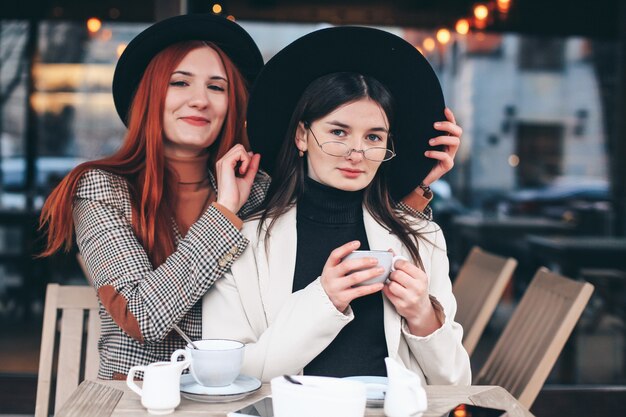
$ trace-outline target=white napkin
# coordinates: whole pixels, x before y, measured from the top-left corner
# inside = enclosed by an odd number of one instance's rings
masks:
[[[388,385],[385,397],[384,406],[384,412],[387,417],[419,417],[427,410],[427,396],[420,379],[416,374],[408,369],[402,364],[388,357],[385,360],[388,377]]]

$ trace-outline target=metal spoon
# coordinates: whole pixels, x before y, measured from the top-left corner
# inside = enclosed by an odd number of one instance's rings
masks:
[[[284,379],[285,379],[289,382],[293,384],[299,385],[303,385],[302,382],[299,381],[293,378],[289,375],[285,375],[287,374],[283,375]]]
[[[186,342],[187,342],[195,349],[197,350],[198,348],[188,336],[175,324],[174,323],[173,328]]]

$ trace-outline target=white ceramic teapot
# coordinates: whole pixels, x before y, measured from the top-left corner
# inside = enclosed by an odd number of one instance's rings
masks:
[[[406,368],[403,364],[399,363],[388,356],[385,360],[388,377],[388,385],[385,397],[384,406],[385,415],[389,417],[420,417],[427,409],[427,398],[425,390],[422,386],[419,376]]]

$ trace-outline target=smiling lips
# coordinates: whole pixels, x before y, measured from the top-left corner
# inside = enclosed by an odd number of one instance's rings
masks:
[[[339,170],[342,174],[343,175],[348,178],[356,178],[362,174],[364,173],[364,171],[356,169],[342,168],[338,168]]]
[[[191,125],[196,126],[204,126],[209,123],[209,120],[203,117],[195,116],[189,116],[185,117],[181,117],[180,119]]]

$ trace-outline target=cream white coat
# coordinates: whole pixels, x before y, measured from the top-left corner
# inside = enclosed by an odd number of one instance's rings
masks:
[[[298,374],[314,358],[327,347],[337,335],[354,317],[350,308],[344,313],[338,311],[331,302],[321,285],[319,277],[302,290],[292,293],[297,243],[295,206],[278,219],[272,229],[267,253],[265,249],[265,236],[257,237],[258,220],[246,222],[242,232],[250,241],[246,250],[232,266],[231,270],[206,293],[203,300],[202,338],[225,338],[239,340],[246,344],[242,373],[266,381],[281,374]],[[469,385],[471,381],[469,357],[462,345],[462,327],[454,321],[456,302],[451,290],[445,241],[440,228],[434,223],[415,219],[416,226],[427,240],[420,239],[419,250],[429,282],[430,295],[443,311],[444,324],[436,331],[425,337],[410,335],[406,323],[384,295],[384,318],[385,334],[389,355],[417,373],[425,384],[440,385]],[[386,230],[364,209],[363,214],[365,228],[370,248],[384,250],[391,248],[397,253],[408,257],[408,252],[397,238]]]

